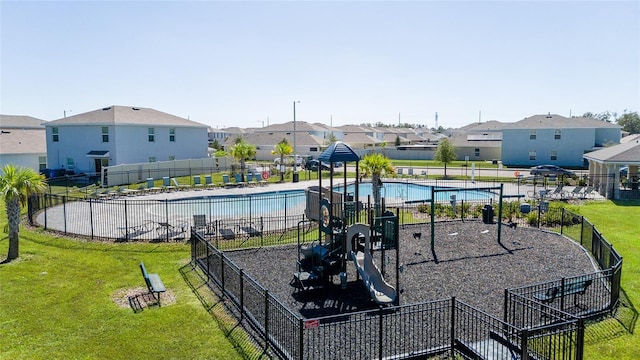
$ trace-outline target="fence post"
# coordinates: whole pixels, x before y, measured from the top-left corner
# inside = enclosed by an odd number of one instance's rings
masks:
[[[383,356],[383,308],[381,305],[379,308],[379,316],[378,337],[379,344],[378,348],[378,359],[382,360]]]
[[[44,228],[46,231],[47,227],[47,223],[48,205],[48,199],[50,202],[50,195],[48,194],[44,194]]]
[[[305,319],[300,318],[298,323],[299,329],[299,360],[303,360],[304,356],[304,323]]]
[[[125,232],[125,240],[127,241],[129,240],[129,236],[128,225],[127,206],[127,200],[124,200],[124,208]]]
[[[581,220],[580,237],[580,244],[584,247],[583,237],[584,225],[584,216],[581,216]]]
[[[94,239],[94,233],[93,214],[93,203],[92,198],[89,198],[90,221],[91,235],[91,239]]]
[[[526,329],[522,329],[521,332],[521,351],[522,351],[521,355],[521,359],[523,360],[527,360],[529,359],[528,348],[528,330]]]
[[[268,302],[269,296],[269,290],[265,288],[265,319],[264,330],[265,330],[264,334],[265,338],[265,351],[267,351],[269,347],[269,300]]]
[[[561,219],[560,234],[563,235],[564,223],[565,210],[566,209],[562,208],[561,215]]]
[[[564,292],[566,279],[564,276],[561,280],[560,300],[560,309],[563,311],[565,311],[565,290]]]
[[[584,319],[580,318],[579,320],[578,318],[578,326],[576,340],[576,359],[583,359],[584,343]]]
[[[221,274],[221,280],[220,278],[222,291],[223,296],[224,296],[226,291],[225,286],[225,280],[224,263],[225,254],[221,251],[218,253],[220,254]]]
[[[456,299],[454,295],[451,299],[451,303],[450,330],[450,347],[451,355],[452,359],[455,352],[455,339],[456,335],[455,328],[455,321]]]
[[[242,321],[244,316],[244,271],[241,267],[241,269],[239,269],[240,281],[240,321]]]
[[[168,223],[169,223],[168,210],[168,199],[165,199],[165,222]],[[170,230],[168,226],[166,232],[165,237],[167,242],[169,242],[169,235]]]
[[[62,196],[63,204],[63,213],[64,231],[65,236],[67,233],[67,224],[66,207],[66,196]]]

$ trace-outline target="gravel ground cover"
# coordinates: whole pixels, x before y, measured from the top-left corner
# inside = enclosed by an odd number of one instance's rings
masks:
[[[487,224],[477,221],[437,222],[435,232],[435,260],[430,247],[430,231],[429,224],[401,226],[399,237],[400,270],[399,283],[401,305],[454,297],[501,318],[505,288],[516,287],[593,272],[595,268],[589,256],[580,246],[557,234],[529,228],[516,228],[502,227],[501,243],[497,242],[497,224]],[[291,281],[296,270],[297,247],[296,245],[224,252],[236,263],[293,311],[310,318],[375,308],[379,307],[371,299],[362,282],[356,278],[356,271],[352,262],[347,262],[348,283],[346,289],[341,289],[338,276],[333,277],[333,282],[320,289],[302,291],[292,286]],[[385,259],[385,280],[396,287],[396,250],[387,250],[383,256],[380,251],[374,253],[374,260],[380,269]]]

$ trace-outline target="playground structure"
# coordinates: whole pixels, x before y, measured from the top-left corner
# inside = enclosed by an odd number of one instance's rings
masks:
[[[291,284],[302,290],[306,290],[333,285],[333,277],[339,275],[341,288],[346,289],[347,280],[347,266],[348,260],[352,261],[362,281],[374,302],[386,305],[399,303],[397,288],[400,279],[396,275],[396,287],[389,284],[384,278],[384,262],[381,270],[374,262],[373,250],[381,250],[384,258],[384,251],[396,249],[396,274],[398,274],[398,216],[388,212],[381,217],[375,218],[369,213],[369,224],[358,223],[358,211],[361,207],[358,197],[358,162],[361,158],[344,143],[336,142],[320,155],[319,160],[330,163],[330,188],[322,188],[321,167],[318,167],[319,186],[310,187],[306,191],[307,206],[304,213],[309,221],[318,223],[318,239],[307,243],[302,243],[300,237],[300,226],[298,226],[298,251],[297,270],[294,274]],[[344,168],[345,184],[347,162],[356,162],[356,180],[354,193],[348,193],[345,185],[343,194],[333,191],[333,166],[334,162],[343,162]]]

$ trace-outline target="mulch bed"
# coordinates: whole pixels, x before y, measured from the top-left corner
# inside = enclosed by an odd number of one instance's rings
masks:
[[[436,262],[431,251],[429,224],[400,226],[400,305],[454,297],[501,318],[502,313],[504,289],[522,286],[596,271],[589,256],[580,246],[557,234],[529,228],[510,228],[502,225],[501,244],[497,242],[497,224],[487,224],[477,221],[437,222],[435,232],[435,244]],[[320,289],[301,291],[290,284],[297,267],[297,246],[286,246],[224,252],[239,266],[293,311],[307,318],[311,318],[375,308],[379,307],[371,299],[362,282],[356,279],[356,271],[352,262],[347,262],[347,289],[341,289],[339,276],[334,276],[332,284]],[[396,251],[386,250],[385,280],[396,287]],[[375,252],[374,259],[378,267],[382,266],[382,252]]]

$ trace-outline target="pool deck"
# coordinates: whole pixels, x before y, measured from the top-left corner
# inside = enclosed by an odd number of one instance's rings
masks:
[[[270,192],[297,190],[303,190],[309,187],[318,185],[318,180],[309,180],[295,183],[291,182],[277,183],[270,183],[264,186],[224,187],[197,189],[191,188],[179,191],[177,190],[157,193],[155,194],[141,194],[134,198],[149,200],[172,200],[211,196],[242,195]],[[509,183],[505,183],[503,193],[508,198],[537,199],[540,190],[545,190],[540,186],[535,187],[532,185],[520,185]],[[438,185],[443,186],[450,182],[452,187],[463,187],[470,188],[499,186],[492,182],[462,182],[458,180],[449,181],[443,180],[438,180]],[[411,179],[383,179],[384,182],[404,182],[430,185],[423,180]],[[342,184],[345,180],[336,178],[333,181],[334,186]],[[566,191],[571,192],[574,186],[566,186]],[[323,186],[329,186],[329,181],[323,179]],[[349,183],[355,179],[347,179]],[[550,191],[553,189],[549,188],[546,190]],[[596,194],[596,199],[600,196]]]

